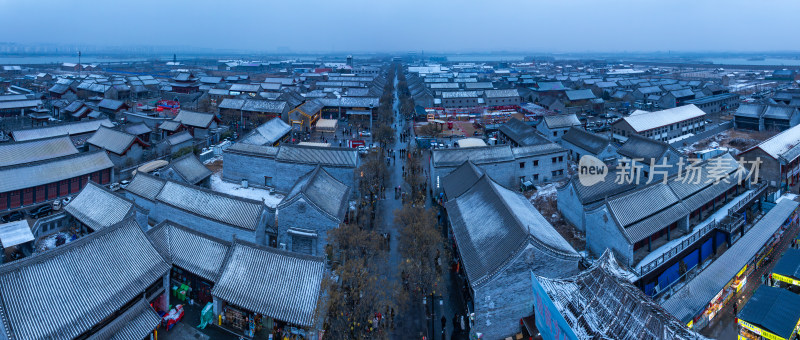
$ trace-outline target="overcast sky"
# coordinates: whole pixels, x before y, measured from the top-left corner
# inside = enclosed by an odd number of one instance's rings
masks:
[[[67,45],[152,46],[176,46],[257,51],[328,52],[395,52],[399,51],[462,52],[497,51],[546,52],[701,51],[777,51],[798,50],[797,15],[800,11],[800,1],[796,0],[521,0],[281,0],[249,1],[97,0],[75,1],[53,0],[0,0],[0,41],[25,44],[54,43]]]

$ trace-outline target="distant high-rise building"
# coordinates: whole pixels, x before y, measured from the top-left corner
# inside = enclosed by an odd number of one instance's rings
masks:
[[[352,55],[348,55],[346,59],[346,63],[347,65],[352,67],[353,65],[353,57]]]

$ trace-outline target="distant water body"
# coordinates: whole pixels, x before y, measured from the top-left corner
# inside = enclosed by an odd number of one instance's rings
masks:
[[[77,55],[62,56],[52,55],[48,55],[44,56],[0,56],[0,65],[21,65],[44,64],[78,63],[78,59]],[[81,57],[81,62],[85,64],[115,62],[130,62],[143,61],[155,58],[165,60],[172,58],[167,56],[161,57],[157,56],[155,57],[133,57],[129,58],[115,57]]]
[[[782,65],[789,66],[800,66],[800,59],[774,58],[766,58],[762,60],[750,60],[747,58],[710,58],[703,61],[709,61],[715,64],[724,65],[767,65],[771,66],[775,65],[778,66]]]

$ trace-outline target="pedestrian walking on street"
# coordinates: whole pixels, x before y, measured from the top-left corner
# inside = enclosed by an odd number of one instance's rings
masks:
[[[447,318],[444,316],[441,317],[442,335],[442,340],[446,340],[446,326]]]

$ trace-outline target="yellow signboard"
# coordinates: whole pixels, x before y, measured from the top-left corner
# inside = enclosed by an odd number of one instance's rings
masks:
[[[766,339],[775,340],[786,340],[786,339],[769,332],[753,325],[740,319],[739,318],[738,322],[741,326],[757,334]]]
[[[781,275],[780,274],[772,273],[772,278],[779,281],[798,286],[800,286],[800,280],[796,280],[792,278]]]

